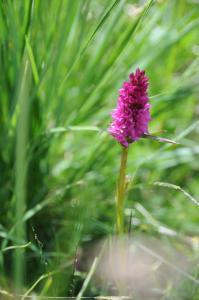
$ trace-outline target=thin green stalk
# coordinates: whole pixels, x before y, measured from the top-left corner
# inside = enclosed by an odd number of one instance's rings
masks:
[[[76,300],[81,300],[84,293],[87,288],[88,285],[96,269],[98,263],[98,259],[100,258],[96,257],[95,257],[94,261],[86,278],[81,289],[76,298]]]
[[[120,168],[118,182],[116,196],[116,218],[117,232],[118,234],[122,234],[124,231],[123,209],[124,204],[125,186],[126,186],[125,181],[125,173],[127,161],[128,152],[128,148],[123,147],[122,149],[121,158]]]
[[[26,225],[23,221],[23,217],[25,213],[26,209],[26,196],[27,192],[26,188],[27,172],[27,151],[29,120],[30,102],[29,97],[29,93],[31,81],[31,70],[30,63],[28,59],[26,52],[23,59],[22,67],[22,71],[21,78],[19,82],[19,88],[17,97],[18,107],[18,114],[16,136],[16,150],[15,185],[15,220],[16,224],[15,231],[16,244],[19,246],[26,242]],[[20,289],[24,285],[25,269],[25,249],[18,249],[14,252],[14,276],[15,284],[16,288]]]

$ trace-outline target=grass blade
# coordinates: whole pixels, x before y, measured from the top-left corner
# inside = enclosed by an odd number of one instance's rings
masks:
[[[179,186],[177,185],[165,182],[154,182],[153,186],[154,185],[157,186],[164,187],[177,190],[181,191],[186,197],[196,205],[199,206],[199,201],[197,200],[187,192]]]
[[[31,70],[29,61],[26,54],[24,54],[23,62],[22,67],[22,73],[21,78],[19,82],[19,89],[17,98],[17,102],[19,107],[19,111],[17,121],[16,144],[16,170],[15,168],[16,176],[15,192],[16,198],[15,197],[16,209],[16,228],[15,230],[16,238],[20,246],[22,241],[26,241],[26,226],[22,221],[26,208],[26,196],[27,192],[26,188],[27,172],[27,145],[28,139],[29,117],[30,105],[29,92],[31,81]],[[25,272],[24,253],[21,249],[17,249],[14,254],[14,263],[15,283],[17,287],[21,287],[23,285]]]

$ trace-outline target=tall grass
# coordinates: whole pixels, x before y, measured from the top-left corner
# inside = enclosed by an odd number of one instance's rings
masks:
[[[198,156],[199,152],[198,139],[198,79],[199,57],[198,42],[199,8],[195,2],[186,0],[144,1],[109,0],[17,1],[0,1],[0,66],[1,70],[0,91],[1,104],[0,117],[0,167],[1,171],[0,184],[1,214],[0,218],[1,256],[1,268],[0,283],[3,289],[24,291],[30,289],[37,280],[34,289],[39,295],[78,295],[86,275],[82,271],[74,277],[73,262],[77,253],[87,245],[101,238],[113,233],[115,220],[114,203],[114,191],[119,165],[119,147],[105,131],[110,121],[109,112],[115,105],[119,87],[131,71],[138,67],[144,68],[150,79],[150,90],[153,120],[150,127],[151,132],[167,130],[167,137],[179,140],[180,146],[162,146],[154,142],[144,140],[132,146],[129,153],[128,173],[134,177],[134,184],[128,193],[125,214],[127,223],[129,210],[132,210],[134,229],[140,232],[144,229],[147,235],[158,235],[161,239],[165,238],[151,222],[149,215],[159,224],[174,230],[178,233],[197,240],[199,215],[195,205],[178,189],[173,188],[172,184],[188,192],[196,201],[199,190],[198,185]],[[101,294],[92,283],[87,291],[88,295]],[[197,300],[197,291],[188,299]],[[17,246],[12,250],[4,251],[8,246]],[[167,183],[158,186],[155,182]],[[31,245],[21,248],[30,241]]]

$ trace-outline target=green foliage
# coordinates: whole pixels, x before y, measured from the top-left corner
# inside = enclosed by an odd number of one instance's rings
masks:
[[[84,279],[83,273],[79,275],[73,293],[73,263],[77,250],[114,232],[115,215],[114,198],[115,187],[119,165],[120,146],[105,132],[110,120],[110,112],[115,105],[119,88],[130,72],[137,67],[144,68],[150,79],[150,91],[153,119],[150,125],[151,132],[167,131],[164,136],[178,141],[180,145],[163,145],[154,141],[144,139],[132,145],[130,149],[128,164],[128,173],[133,176],[133,183],[128,192],[126,208],[133,211],[133,219],[138,220],[135,227],[138,232],[144,227],[148,235],[161,234],[137,205],[138,202],[159,223],[187,237],[192,236],[197,240],[199,216],[196,205],[186,197],[186,193],[195,200],[199,194],[198,177],[199,173],[198,106],[199,53],[198,42],[199,10],[195,1],[181,0],[154,1],[98,0],[79,0],[47,1],[37,0],[23,1],[1,0],[0,5],[0,66],[1,70],[0,91],[1,104],[0,115],[0,197],[1,201],[0,232],[1,243],[0,264],[1,273],[0,284],[6,290],[17,288],[24,291],[35,291],[42,296],[49,295],[53,296],[78,294]],[[196,292],[191,297],[182,299],[196,300]],[[125,221],[128,223],[128,212]]]

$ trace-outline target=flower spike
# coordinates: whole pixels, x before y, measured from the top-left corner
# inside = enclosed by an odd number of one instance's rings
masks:
[[[116,109],[113,110],[112,115],[113,120],[108,130],[111,135],[124,147],[128,147],[130,143],[135,142],[145,134],[148,134],[148,124],[151,119],[150,112],[150,107],[148,93],[147,91],[148,87],[148,79],[144,72],[137,68],[136,72],[129,75],[129,82],[124,82],[122,87],[119,91],[119,96],[117,105]]]

